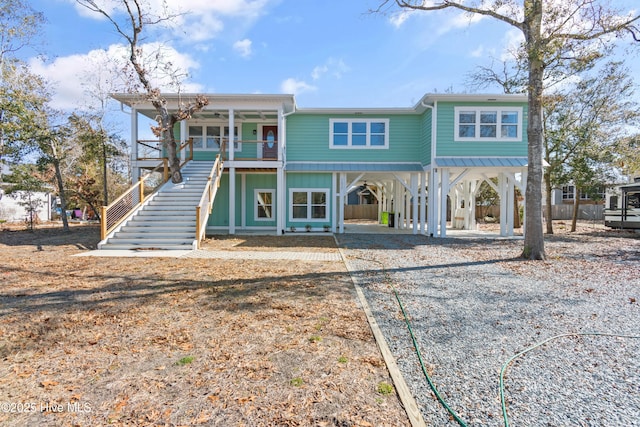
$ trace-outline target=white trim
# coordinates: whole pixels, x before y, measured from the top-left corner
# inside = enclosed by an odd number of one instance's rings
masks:
[[[329,120],[329,149],[389,149],[389,136],[390,132],[389,127],[389,118],[334,118]],[[347,139],[347,145],[334,145],[334,123],[346,123],[348,128],[346,133]],[[372,123],[383,123],[385,128],[384,135],[384,145],[371,145],[371,139],[372,135],[371,126]],[[362,123],[366,124],[365,139],[365,145],[354,145],[353,140],[354,134],[352,125],[356,123]],[[374,135],[380,135],[378,132]],[[360,132],[358,135],[362,135]]]
[[[330,199],[331,195],[331,188],[289,188],[289,203],[288,216],[289,222],[325,222],[330,221],[331,207],[331,203]],[[294,206],[293,199],[293,192],[304,192],[308,194],[307,205],[307,218],[294,218],[293,213]],[[312,218],[312,193],[325,193],[325,218]]]
[[[276,214],[275,216],[276,208],[276,200],[275,196],[276,194],[276,190],[272,188],[266,189],[259,188],[255,188],[253,201],[254,207],[253,211],[254,213],[254,221],[261,222],[276,222]],[[259,217],[258,212],[259,203],[258,202],[258,193],[271,193],[271,218],[265,218]]]
[[[493,106],[458,106],[454,108],[454,141],[459,142],[514,142],[522,142],[523,120],[523,107]],[[503,112],[515,112],[519,115],[517,123],[508,123],[505,125],[517,125],[517,136],[514,138],[504,137],[500,136],[502,123],[501,120]],[[496,137],[480,137],[481,119],[481,112],[496,112],[496,120],[495,124],[496,130]],[[475,122],[469,126],[473,125],[475,128],[475,137],[459,137],[459,131],[460,123],[459,118],[461,112],[475,112]]]

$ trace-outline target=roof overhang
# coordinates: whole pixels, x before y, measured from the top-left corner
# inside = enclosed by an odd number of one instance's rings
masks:
[[[234,111],[235,118],[257,120],[277,120],[277,113],[281,110],[285,114],[296,110],[294,95],[288,94],[206,94],[184,93],[170,93],[161,95],[166,100],[169,111],[175,111],[181,106],[194,101],[197,96],[206,96],[209,100],[209,104],[202,110],[194,115],[193,119],[227,119],[230,109]],[[157,112],[145,94],[116,93],[109,95],[125,106],[136,109],[140,114],[153,119],[157,116]]]
[[[290,172],[365,172],[422,172],[424,169],[420,163],[369,163],[347,162],[326,162],[322,163],[314,162],[288,162],[285,169]]]

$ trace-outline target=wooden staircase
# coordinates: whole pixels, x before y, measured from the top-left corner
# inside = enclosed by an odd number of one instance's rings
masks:
[[[214,165],[214,161],[189,161],[182,170],[183,182],[179,184],[166,183],[103,241],[98,244],[98,249],[105,250],[188,250],[197,249],[198,243],[196,236],[197,221],[196,208],[199,204],[207,187],[210,174]]]

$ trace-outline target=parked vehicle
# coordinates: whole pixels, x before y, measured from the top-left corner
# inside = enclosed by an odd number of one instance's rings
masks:
[[[640,229],[640,178],[636,178],[634,183],[627,184],[618,186],[614,191],[607,194],[607,202],[605,212],[605,225],[612,228],[629,229]]]

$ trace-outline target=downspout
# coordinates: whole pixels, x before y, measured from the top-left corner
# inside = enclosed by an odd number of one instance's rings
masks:
[[[292,112],[281,114],[282,128],[278,134],[282,142],[280,151],[282,155],[282,164],[277,173],[278,174],[277,181],[281,185],[277,186],[277,192],[276,194],[278,211],[277,212],[276,231],[276,235],[285,235],[286,215],[287,210],[285,205],[286,197],[286,144],[287,140],[286,123],[286,118],[296,112],[296,105],[294,101]]]

